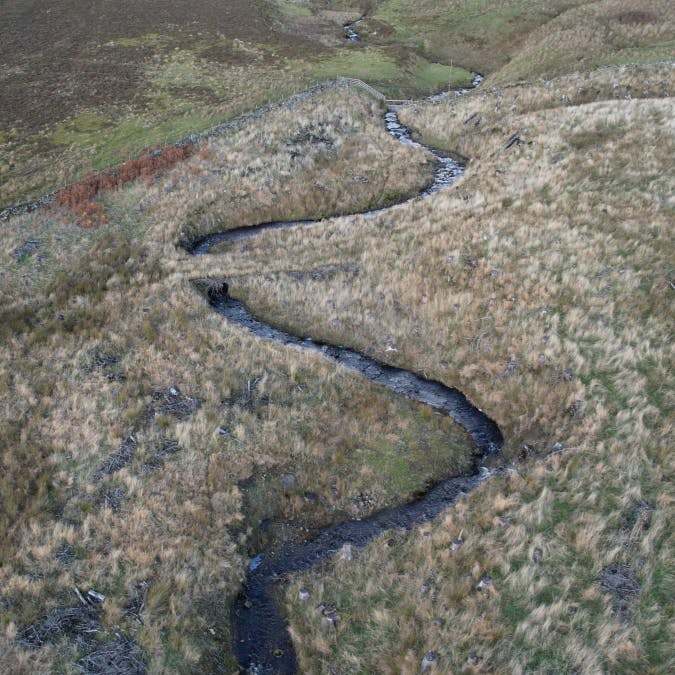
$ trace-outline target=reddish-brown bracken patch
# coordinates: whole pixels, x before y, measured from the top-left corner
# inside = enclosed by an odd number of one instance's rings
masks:
[[[116,168],[94,175],[90,175],[58,192],[55,198],[56,205],[68,208],[77,214],[77,224],[82,227],[89,228],[106,222],[103,205],[93,200],[95,196],[101,192],[115,189],[138,178],[150,179],[160,171],[190,157],[194,152],[194,146],[190,145],[164,147],[160,150],[150,152],[138,158],[127,160]]]

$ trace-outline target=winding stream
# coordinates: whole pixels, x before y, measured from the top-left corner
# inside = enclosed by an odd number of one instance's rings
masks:
[[[230,322],[246,328],[258,337],[320,353],[342,366],[358,372],[372,381],[448,415],[467,430],[478,448],[470,475],[449,478],[438,483],[413,502],[377,512],[366,518],[336,523],[320,530],[312,540],[289,546],[273,553],[263,551],[251,561],[244,585],[236,601],[233,615],[234,653],[242,671],[253,673],[297,673],[297,661],[285,619],[276,597],[278,584],[286,575],[306,570],[337,552],[346,544],[362,548],[385,530],[407,529],[436,517],[459,497],[470,492],[490,474],[480,465],[488,456],[498,453],[503,443],[502,435],[496,423],[469,401],[462,392],[412,372],[384,364],[356,351],[288,333],[255,316],[242,302],[229,296],[227,282],[210,287],[208,294],[210,305]],[[186,248],[194,254],[206,254],[218,243],[243,240],[266,230],[315,225],[316,220],[266,223],[209,235],[192,242]],[[463,164],[433,148],[427,148],[438,158],[433,182],[414,199],[423,198],[452,183],[462,174]],[[394,108],[385,114],[385,125],[388,132],[403,143],[419,146],[412,138],[410,130],[401,124]],[[369,214],[382,212],[387,209],[379,209]]]
[[[418,194],[391,206],[352,213],[351,215],[373,216],[411,200],[426,197],[441,189],[450,185],[462,175],[464,170],[464,163],[457,157],[414,141],[410,130],[401,124],[394,106],[384,115],[385,127],[389,134],[404,144],[414,147],[424,147],[433,154],[436,159],[436,165],[431,183]],[[221,243],[239,241],[254,237],[264,231],[290,228],[300,226],[310,227],[318,224],[323,221],[301,220],[295,221],[280,221],[266,222],[249,226],[243,226],[220,232],[212,233],[182,244],[187,251],[194,254],[205,254],[210,252],[212,248]]]
[[[345,23],[343,26],[344,33],[347,40],[352,42],[356,42],[360,41],[360,36],[353,27],[362,21],[366,17],[363,15],[355,20],[351,22]]]

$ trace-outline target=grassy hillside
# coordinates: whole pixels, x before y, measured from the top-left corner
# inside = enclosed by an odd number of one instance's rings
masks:
[[[335,12],[295,3],[260,0],[221,3],[205,0],[194,3],[134,2],[111,3],[98,0],[85,6],[71,0],[59,0],[44,10],[38,3],[4,2],[0,7],[3,36],[0,46],[2,96],[0,100],[0,207],[26,200],[71,182],[89,171],[97,171],[221,122],[302,89],[319,80],[344,75],[372,80],[397,95],[431,93],[452,83],[463,84],[472,79],[466,70],[429,62],[425,55],[395,43],[383,45],[377,38],[354,45],[345,41],[342,22],[359,15],[353,11]]]
[[[3,39],[0,45],[2,96],[0,103],[0,207],[32,198],[76,179],[228,119],[271,100],[278,100],[319,80],[340,75],[363,78],[395,98],[414,97],[470,81],[469,70],[495,75],[501,83],[544,74],[550,75],[619,62],[649,62],[668,57],[673,45],[672,19],[666,0],[650,0],[635,12],[630,2],[556,2],[544,4],[530,0],[457,0],[406,2],[396,0],[324,3],[313,0],[261,0],[220,3],[204,0],[194,3],[107,3],[99,0],[84,7],[70,0],[60,0],[46,9],[13,1],[0,6]],[[357,26],[361,41],[344,40],[343,22],[366,16]]]
[[[337,663],[359,672],[417,672],[425,652],[438,653],[437,673],[479,669],[501,672],[667,672],[673,656],[666,637],[670,620],[672,496],[668,487],[672,466],[672,244],[672,102],[659,97],[673,86],[672,67],[612,68],[544,83],[481,93],[450,103],[406,108],[403,118],[427,135],[473,158],[461,184],[426,203],[413,203],[396,211],[397,217],[343,227],[347,241],[358,232],[364,248],[357,258],[369,273],[344,292],[341,277],[309,284],[289,278],[257,278],[245,284],[245,294],[268,315],[277,315],[279,298],[298,326],[311,326],[330,340],[344,339],[398,365],[420,368],[430,376],[457,385],[496,417],[506,434],[508,469],[443,518],[408,536],[382,537],[350,563],[332,563],[291,583],[285,596],[306,671],[328,672]],[[342,618],[335,632],[317,620],[313,608],[320,604],[336,607]],[[298,600],[302,586],[310,592],[310,602]],[[507,149],[506,143],[515,133],[520,140]],[[345,330],[331,328],[336,316]],[[626,100],[626,91],[644,97]]]
[[[466,173],[456,186],[368,218],[348,214],[397,202],[423,188],[431,174],[431,155],[393,140],[382,128],[383,104],[347,88],[316,91],[200,143],[186,161],[94,197],[96,218],[57,205],[5,221],[0,260],[0,672],[101,672],[106,661],[159,673],[232,672],[230,611],[252,555],[336,520],[352,519],[404,501],[440,477],[466,470],[474,449],[460,427],[315,355],[257,339],[214,314],[204,298],[205,279],[228,278],[232,292],[269,320],[458,387],[498,422],[505,435],[503,470],[437,520],[411,532],[390,532],[366,548],[290,580],[282,593],[303,672],[419,672],[426,654],[429,672],[669,672],[672,668],[672,472],[673,116],[672,9],[665,2],[564,2],[333,2],[285,0],[273,3],[174,3],[112,12],[108,2],[87,10],[66,1],[47,10],[4,2],[3,61],[1,204],[58,184],[168,138],[177,138],[329,76],[361,76],[391,95],[418,96],[479,69],[489,75],[481,88],[464,97],[406,105],[399,115],[424,141],[470,158]],[[199,259],[176,244],[201,234],[273,219],[324,219],[317,227],[268,232]],[[73,589],[105,594],[101,611],[84,609]],[[364,14],[358,44],[345,42],[341,24]],[[319,604],[336,608],[337,625],[320,621]],[[26,40],[31,21],[37,43]]]

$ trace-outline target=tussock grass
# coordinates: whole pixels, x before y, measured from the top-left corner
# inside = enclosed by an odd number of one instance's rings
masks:
[[[0,252],[0,419],[1,457],[0,671],[70,670],[77,661],[99,658],[104,645],[87,656],[66,640],[27,652],[15,640],[24,628],[75,602],[73,586],[105,593],[100,638],[115,647],[114,635],[132,636],[152,672],[231,672],[230,607],[252,554],[283,536],[402,501],[436,477],[465,468],[472,450],[464,434],[447,420],[391,395],[314,355],[256,340],[211,312],[193,281],[228,278],[231,290],[261,314],[298,332],[357,348],[462,389],[503,427],[509,471],[490,480],[441,518],[411,533],[388,533],[367,548],[290,581],[285,598],[303,671],[418,672],[425,653],[437,652],[436,671],[668,671],[673,664],[669,644],[672,499],[668,490],[672,420],[672,185],[673,125],[671,64],[612,68],[500,88],[496,75],[492,87],[463,98],[409,107],[400,114],[423,138],[471,158],[465,176],[455,187],[372,216],[328,216],[378,206],[415,193],[431,176],[428,153],[399,145],[383,132],[379,106],[354,92],[324,93],[255,120],[229,136],[204,142],[197,153],[150,184],[137,182],[98,197],[109,222],[83,231],[66,210],[41,211],[9,220]],[[190,257],[176,243],[207,232],[277,219],[323,218],[315,227],[269,232],[205,258]],[[168,406],[171,388],[200,403],[177,415]],[[651,25],[614,2],[619,26]],[[336,629],[316,617],[319,603],[337,608]],[[617,598],[619,572],[630,581],[630,598]],[[130,444],[136,444],[114,467],[105,463]],[[310,601],[298,600],[300,586],[309,590]]]
[[[561,99],[571,79],[479,94],[455,102],[412,107],[402,118],[433,138],[460,139],[456,149],[472,158],[462,183],[424,202],[408,204],[372,220],[340,219],[330,239],[319,234],[312,251],[323,245],[358,262],[367,273],[344,284],[340,278],[296,284],[290,277],[247,279],[241,293],[268,315],[279,316],[278,302],[300,327],[362,349],[370,346],[376,356],[457,385],[498,420],[508,440],[505,456],[516,463],[512,471],[487,483],[448,516],[389,546],[388,534],[349,563],[338,563],[304,576],[289,587],[286,596],[303,670],[325,672],[338,662],[363,671],[417,672],[425,652],[439,652],[438,672],[455,672],[471,666],[499,671],[632,669],[667,672],[671,656],[667,641],[668,603],[663,604],[663,566],[668,564],[668,523],[673,507],[667,490],[673,385],[667,373],[672,357],[669,225],[672,221],[670,157],[673,151],[672,103],[656,97],[663,86],[672,89],[672,69],[661,67],[598,70],[590,80],[622,89],[657,84],[644,100],[602,100],[575,105]],[[622,616],[599,580],[610,563],[626,564],[641,590]],[[619,524],[643,500],[656,507],[648,530],[632,525],[629,535]],[[332,634],[313,614],[317,603],[335,605],[343,619]],[[256,257],[292,235],[284,233],[259,241]],[[484,119],[477,128],[464,121],[479,109]],[[504,149],[505,141],[516,132],[523,142]],[[356,255],[349,245],[357,233],[363,247]],[[310,590],[311,601],[298,601],[299,587]],[[452,541],[460,536],[465,543],[453,552]],[[574,84],[589,88],[590,81],[577,77]],[[303,247],[298,234],[289,248]],[[486,575],[492,584],[476,589]]]
[[[412,195],[431,180],[433,159],[426,151],[408,152],[382,129],[380,104],[358,94],[339,91],[324,94],[314,99],[312,107],[279,110],[269,115],[265,126],[251,125],[226,138],[211,140],[203,146],[202,156],[165,177],[143,196],[143,210],[163,226],[163,236],[172,243],[176,237],[183,240],[206,233],[273,220],[318,219],[337,213],[364,210],[396,201],[407,194]],[[181,224],[178,231],[166,227],[166,222]]]
[[[495,82],[505,83],[529,78],[541,74],[555,75],[577,71],[582,71],[610,64],[635,63],[646,63],[672,58],[675,35],[675,15],[670,4],[664,0],[646,0],[636,11],[635,4],[627,0],[600,0],[569,9],[528,35],[518,54],[492,77]]]
[[[386,203],[394,191],[414,192],[427,182],[430,170],[426,152],[406,153],[380,129],[381,110],[362,95],[343,91],[306,100],[294,110],[273,112],[230,137],[205,144],[192,158],[168,171],[155,185],[140,181],[99,196],[109,223],[82,230],[68,210],[56,208],[10,219],[2,252],[2,480],[1,610],[3,672],[29,672],[64,663],[66,670],[84,656],[73,639],[25,653],[13,641],[27,625],[37,625],[55,608],[78,604],[72,587],[92,588],[107,596],[101,615],[100,639],[110,641],[120,632],[140,645],[151,672],[228,672],[233,668],[229,647],[230,604],[240,585],[250,556],[277,536],[275,528],[260,528],[261,519],[292,521],[297,533],[342,517],[358,517],[405,498],[439,475],[464,470],[473,451],[467,436],[446,418],[434,416],[421,406],[401,400],[320,358],[256,340],[213,314],[190,280],[213,272],[211,260],[190,258],[176,245],[182,236],[289,213],[316,218],[330,208],[348,211]],[[265,211],[251,212],[256,198],[268,189],[276,200]],[[228,274],[246,274],[252,262],[228,264]],[[41,241],[29,254],[15,254],[27,238]],[[308,198],[305,188],[310,178],[327,186]],[[145,603],[138,622],[138,587],[145,588]],[[240,199],[229,220],[225,209]],[[295,476],[291,485],[281,482],[286,474]],[[84,661],[100,658],[94,649]]]

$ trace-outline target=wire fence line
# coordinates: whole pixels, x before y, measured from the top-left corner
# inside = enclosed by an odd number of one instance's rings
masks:
[[[338,78],[323,81],[292,94],[281,101],[268,103],[252,111],[240,113],[232,119],[209,128],[203,131],[190,134],[178,140],[171,142],[165,141],[164,147],[182,147],[196,144],[204,140],[224,135],[240,128],[251,121],[259,118],[275,110],[292,107],[298,103],[314,95],[330,89],[357,88],[367,93],[378,100],[386,102],[385,95],[367,83],[357,78],[337,77]],[[82,177],[62,185],[58,188],[35,199],[9,206],[0,209],[0,222],[9,220],[13,216],[29,213],[53,202],[58,193],[80,182]],[[116,162],[95,172],[94,176],[103,175],[114,170],[120,166],[121,162]],[[139,152],[137,157],[162,151],[161,149],[147,147],[144,152]]]
[[[252,112],[242,113],[231,120],[200,133],[190,135],[170,144],[176,146],[194,143],[212,136],[222,135],[272,110],[292,106],[298,101],[322,90],[330,88],[355,87],[368,93],[378,100],[393,105],[409,104],[413,101],[406,99],[387,99],[385,95],[372,86],[357,78],[338,77],[331,80],[325,80],[290,96],[281,102],[269,103]],[[41,206],[52,202],[59,191],[77,183],[76,180],[33,200],[0,209],[0,222],[7,221],[10,217],[35,210]],[[670,66],[674,63],[671,58],[648,64],[629,63],[625,64],[612,64],[600,67],[596,71],[617,71],[632,67],[640,67],[650,70],[666,65]],[[537,82],[548,84],[552,79],[539,77],[505,84],[499,84],[482,90],[484,94],[511,89]],[[115,168],[118,164],[112,164],[97,173],[102,174]],[[574,77],[574,72],[561,77]],[[668,91],[663,95],[670,96]],[[165,148],[170,143],[165,142]],[[151,152],[150,148],[145,152]]]

